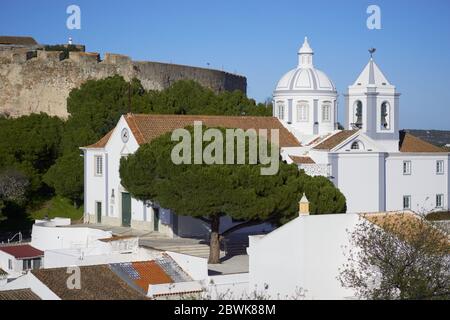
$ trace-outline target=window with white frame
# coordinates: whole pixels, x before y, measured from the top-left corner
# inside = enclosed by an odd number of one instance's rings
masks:
[[[442,208],[443,206],[443,201],[444,195],[442,194],[437,194],[436,197],[436,208]]]
[[[284,104],[282,103],[278,103],[278,117],[280,120],[284,120],[284,116],[285,112]]]
[[[9,270],[13,270],[13,264],[12,259],[8,259],[8,268]]]
[[[407,195],[403,196],[403,209],[411,209],[411,197],[410,195]]]
[[[94,157],[95,175],[98,176],[102,176],[103,174],[103,156],[99,155],[95,156]]]
[[[330,122],[331,120],[331,105],[327,104],[324,104],[322,107],[322,121],[325,122]]]
[[[297,121],[300,122],[307,122],[308,120],[308,104],[305,102],[299,102],[297,105]]]
[[[436,161],[436,174],[444,174],[444,162],[443,160],[440,160]]]
[[[411,170],[412,164],[411,166],[411,161],[403,161],[403,175],[411,175]]]

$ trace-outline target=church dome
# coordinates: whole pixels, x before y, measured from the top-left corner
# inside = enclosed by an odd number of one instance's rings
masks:
[[[298,66],[284,75],[279,81],[275,90],[275,95],[279,92],[300,92],[307,91],[305,92],[317,91],[336,92],[336,89],[333,83],[325,73],[315,68],[313,64],[313,55],[314,53],[309,44],[306,37],[304,43],[298,53],[299,59]]]

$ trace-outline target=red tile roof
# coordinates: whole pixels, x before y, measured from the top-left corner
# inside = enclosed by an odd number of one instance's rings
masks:
[[[258,130],[261,129],[269,129],[268,134],[270,139],[270,129],[279,129],[279,143],[280,147],[297,147],[301,145],[299,141],[274,117],[238,116],[215,116],[193,115],[162,115],[140,114],[127,114],[125,118],[134,136],[139,144],[149,143],[154,139],[166,133],[171,132],[176,129],[194,125],[194,121],[202,121],[204,126],[212,127],[237,128],[245,130],[252,129]],[[111,131],[96,143],[85,148],[103,148],[107,143],[111,135]]]
[[[307,156],[290,156],[294,163],[299,164],[315,164],[315,161],[311,158]]]
[[[314,147],[314,149],[323,150],[330,150],[337,146],[344,141],[349,138],[357,132],[357,130],[343,130],[339,132],[338,132],[322,142]]]
[[[18,245],[14,246],[8,246],[0,247],[0,251],[2,251],[11,255],[18,259],[36,258],[44,256],[44,252],[33,247],[29,245]]]
[[[442,148],[436,146],[410,134],[403,131],[400,131],[400,137],[399,146],[400,152],[422,153],[444,153],[449,152]]]
[[[170,276],[166,274],[164,270],[154,261],[148,261],[146,262],[133,262],[132,265],[134,269],[139,273],[140,279],[135,280],[135,283],[146,292],[150,285],[162,284],[173,283],[173,281]]]
[[[86,148],[101,148],[105,147],[111,136],[113,132],[113,130],[111,130],[103,137],[100,140],[93,144],[85,147]]]

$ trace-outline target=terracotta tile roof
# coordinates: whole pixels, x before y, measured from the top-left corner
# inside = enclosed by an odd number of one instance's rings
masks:
[[[192,115],[157,115],[135,114],[127,114],[125,118],[134,136],[139,144],[149,143],[154,139],[164,134],[180,128],[194,125],[194,121],[202,121],[205,126],[211,127],[238,128],[245,130],[250,129],[268,129],[269,139],[270,137],[270,129],[279,129],[279,139],[280,147],[300,147],[300,142],[274,117],[235,116],[214,116]],[[109,139],[110,133],[96,143],[85,148],[103,148]]]
[[[85,147],[83,148],[104,148],[109,140],[114,130],[110,130],[104,137],[103,136],[100,140],[93,144]]]
[[[393,212],[366,214],[362,215],[365,219],[378,226],[388,232],[391,232],[402,239],[409,241],[425,231],[427,231],[427,235],[432,238],[429,242],[439,244],[444,244],[450,253],[450,243],[448,235],[433,226],[423,218],[409,211],[403,212]]]
[[[290,158],[295,162],[293,163],[300,164],[315,164],[315,161],[311,158],[307,156],[290,156]]]
[[[315,146],[314,149],[323,150],[330,150],[332,149],[350,137],[358,131],[356,130],[343,130],[333,135],[327,139]]]
[[[41,300],[39,296],[38,296],[30,289],[18,289],[14,290],[0,291],[0,301],[3,300]]]
[[[36,258],[44,256],[44,252],[33,247],[29,245],[18,245],[14,246],[8,246],[0,247],[0,251],[2,251],[11,255],[18,259]]]
[[[131,287],[117,275],[106,265],[99,265],[95,266],[84,266],[80,267],[81,275],[81,290],[72,290],[67,287],[67,278],[68,280],[67,268],[46,269],[32,270],[32,273],[52,291],[63,300],[139,300],[146,299],[145,295],[140,293]]]
[[[449,152],[442,148],[436,146],[421,139],[403,131],[400,131],[400,139],[399,146],[400,152],[404,152],[419,153],[423,152],[426,153],[444,153]]]
[[[30,37],[10,36],[0,36],[0,44],[5,45],[20,45],[31,46],[36,45],[38,44],[34,38]]]
[[[150,284],[151,285],[173,283],[173,281],[170,276],[166,274],[164,270],[154,261],[149,261],[145,262],[133,262],[132,265],[139,275],[139,279],[135,279],[135,283],[146,292],[147,292]]]

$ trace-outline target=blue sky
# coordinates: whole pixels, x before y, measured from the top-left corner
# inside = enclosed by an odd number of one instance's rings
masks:
[[[328,74],[337,86],[340,96],[340,120],[342,121],[345,107],[342,96],[347,88],[356,78],[368,61],[367,48],[377,47],[376,61],[388,78],[401,91],[401,128],[450,129],[450,0],[397,0],[393,1],[337,0],[294,1],[290,0],[267,1],[259,0],[229,0],[225,1],[205,0],[178,1],[130,0],[126,1],[42,0],[37,1],[11,0],[0,0],[0,35],[32,35],[41,43],[65,43],[70,35],[75,42],[86,44],[89,51],[124,53],[135,59],[168,62],[206,67],[208,62],[211,67],[245,75],[248,80],[248,95],[261,102],[270,96],[280,77],[298,63],[296,53],[305,35],[309,37],[311,45],[315,51],[315,66]],[[81,7],[81,30],[67,30],[66,25],[66,7],[72,3]],[[381,7],[382,30],[369,30],[366,26],[367,15],[366,10],[371,3]]]

